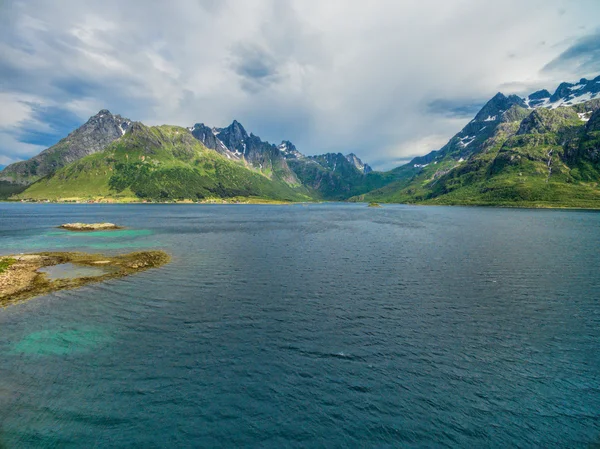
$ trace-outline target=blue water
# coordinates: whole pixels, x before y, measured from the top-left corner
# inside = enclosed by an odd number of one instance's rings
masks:
[[[0,254],[47,250],[101,251],[111,254],[149,248],[168,250],[174,260],[163,268],[45,296],[0,310],[0,447],[586,447],[600,444],[600,216],[599,212],[393,206],[376,209],[351,204],[275,206],[169,205],[60,205],[0,204]],[[128,230],[108,233],[70,233],[53,228],[63,222],[107,221],[126,226]]]

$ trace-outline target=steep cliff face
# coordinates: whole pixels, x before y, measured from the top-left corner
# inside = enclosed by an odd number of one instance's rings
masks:
[[[0,180],[20,185],[28,185],[83,157],[101,151],[114,141],[120,139],[131,125],[131,121],[118,115],[113,115],[107,110],[101,110],[83,125],[53,146],[45,150],[38,155],[26,161],[19,162],[9,165],[0,172]]]
[[[230,159],[242,161],[250,167],[264,174],[269,177],[279,179],[291,185],[299,185],[299,181],[293,171],[288,167],[285,156],[279,147],[262,140],[252,133],[248,134],[242,124],[235,120],[226,128],[209,128],[203,124],[197,124],[191,129],[192,135],[202,142],[207,147],[215,150]]]

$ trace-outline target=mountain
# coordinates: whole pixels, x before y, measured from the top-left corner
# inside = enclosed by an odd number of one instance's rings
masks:
[[[229,159],[240,160],[241,154],[229,150],[217,137],[218,133],[215,128],[210,128],[202,123],[198,123],[189,129],[189,130],[195,138],[204,144],[207,148],[212,149],[224,155]]]
[[[203,124],[197,124],[190,128],[192,135],[203,143],[206,147],[214,150],[233,160],[240,160],[255,169],[273,179],[278,179],[296,187],[301,183],[288,166],[284,155],[277,146],[263,141],[252,133],[248,135],[244,127],[235,119],[227,128],[209,128]]]
[[[374,171],[369,165],[364,163],[353,153],[346,156],[330,153],[317,156],[306,156],[299,152],[292,142],[285,140],[278,146],[262,141],[259,137],[248,133],[238,121],[234,120],[227,128],[211,128],[201,123],[189,128],[190,132],[207,147],[215,150],[230,159],[243,161],[248,165],[273,179],[278,179],[292,186],[304,185],[313,191],[313,196],[320,199],[342,200],[384,185],[390,177],[377,173],[367,176]]]
[[[592,80],[583,79],[576,83],[561,83],[553,94],[543,89],[524,98],[496,94],[466,126],[441,149],[414,159],[408,164],[393,170],[397,180],[379,189],[352,199],[385,202],[393,202],[551,207],[600,207],[600,128],[600,76]]]
[[[394,178],[373,170],[355,155],[327,154],[316,156],[305,156],[289,141],[284,141],[279,145],[273,145],[246,131],[237,120],[225,128],[211,128],[200,122],[189,128],[169,126],[148,127],[102,110],[60,142],[27,161],[12,164],[0,172],[0,198],[29,199],[33,200],[86,199],[134,200],[139,199],[155,200],[245,197],[293,201],[316,199],[331,199],[342,200],[383,186]]]
[[[26,186],[85,156],[101,151],[113,142],[121,138],[131,125],[131,121],[118,115],[113,115],[107,110],[102,110],[89,119],[86,123],[53,146],[45,150],[38,155],[26,161],[19,162],[9,165],[0,172],[0,181]]]
[[[165,125],[154,127],[149,127],[134,121],[123,136],[110,144],[103,150],[84,157],[39,180],[17,195],[16,199],[50,200],[87,199],[99,199],[129,201],[142,199],[155,201],[172,200],[201,200],[213,198],[230,198],[239,197],[295,201],[311,199],[305,188],[294,188],[282,181],[272,179],[222,155],[215,151],[207,148],[185,128]]]
[[[359,158],[352,154],[345,156],[341,153],[329,153],[313,156],[305,156],[299,153],[290,142],[283,142],[279,147],[285,149],[284,153],[288,164],[302,184],[313,190],[317,198],[328,200],[345,200],[353,196],[361,194],[383,186],[395,179],[393,175],[374,171],[366,164],[362,163]]]
[[[368,164],[364,163],[363,162],[360,158],[353,153],[348,154],[344,157],[352,164],[361,172],[365,174],[367,174],[373,171],[373,170]]]

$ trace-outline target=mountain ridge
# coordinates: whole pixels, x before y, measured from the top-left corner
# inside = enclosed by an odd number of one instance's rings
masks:
[[[283,183],[297,193],[288,195],[291,199],[339,199],[347,195],[335,191],[338,184],[346,186],[347,191],[363,193],[370,184],[362,182],[373,170],[353,154],[345,157],[343,163],[348,165],[346,170],[335,173],[336,167],[322,165],[310,156],[303,156],[290,141],[284,141],[278,146],[262,140],[252,133],[248,133],[240,122],[235,120],[228,126],[223,128],[209,127],[200,122],[189,128],[170,127],[188,135],[205,148],[218,154],[232,163],[270,180],[279,189]],[[138,139],[149,149],[169,145],[152,134],[141,132],[148,127],[141,123],[122,118],[103,109],[61,141],[28,160],[11,164],[0,172],[0,196],[19,194],[18,198],[40,198],[44,195],[40,184],[52,189],[54,199],[58,191],[68,192],[73,197],[77,193],[68,187],[60,189],[55,180],[63,176],[64,180],[79,178],[75,176],[65,176],[65,168],[98,153],[124,140],[131,133],[140,135]],[[304,165],[313,163],[319,166],[319,170],[325,173],[332,172],[331,176],[336,182],[333,190],[320,183],[305,183],[306,179],[300,180],[298,173],[302,175]],[[231,196],[231,191],[226,189],[220,192],[214,191],[214,195]],[[208,193],[201,189],[192,195],[196,199]],[[109,195],[105,184],[98,190],[104,195]],[[295,159],[294,170],[287,164],[290,159]],[[85,164],[78,164],[79,169],[86,171]],[[88,189],[84,189],[88,197],[92,196]],[[180,194],[183,189],[169,191]],[[344,176],[350,177],[351,181],[343,180]],[[160,129],[160,127],[151,127],[148,129]],[[95,144],[89,145],[90,139]],[[229,180],[222,180],[223,185]],[[351,183],[352,188],[345,185]],[[49,185],[48,180],[54,180]]]
[[[355,201],[404,202],[411,203],[493,205],[539,207],[600,207],[600,191],[597,186],[600,179],[600,135],[596,127],[600,117],[600,76],[590,80],[583,78],[577,83],[561,83],[552,95],[546,90],[540,90],[524,98],[498,93],[488,101],[469,123],[440,149],[414,159],[404,166],[396,168],[397,180],[379,189],[350,199]]]

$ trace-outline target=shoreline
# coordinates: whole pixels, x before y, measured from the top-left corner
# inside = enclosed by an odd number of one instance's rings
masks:
[[[66,289],[71,289],[92,283],[123,277],[165,265],[170,262],[170,257],[165,251],[143,251],[114,256],[76,252],[46,252],[23,254],[0,256],[0,308],[15,304],[49,293]],[[40,269],[69,263],[82,267],[112,270],[103,274],[95,275],[68,277],[52,279],[45,273],[38,271]]]
[[[38,201],[12,200],[1,199],[0,203],[37,204],[83,205],[171,205],[175,204],[180,205],[263,205],[279,205],[283,206],[290,205],[320,204],[333,203],[358,204],[364,204],[368,206],[369,202],[365,201],[336,201],[322,200],[312,201],[288,202],[275,200],[255,201],[194,201],[189,200],[179,201],[90,201]],[[519,209],[544,210],[573,210],[600,211],[600,205],[591,207],[581,206],[572,206],[537,204],[519,204],[511,205],[503,203],[497,204],[460,203],[452,204],[437,204],[429,202],[417,203],[385,202],[379,202],[379,206],[392,205],[419,206],[436,207],[477,207],[486,208]]]

